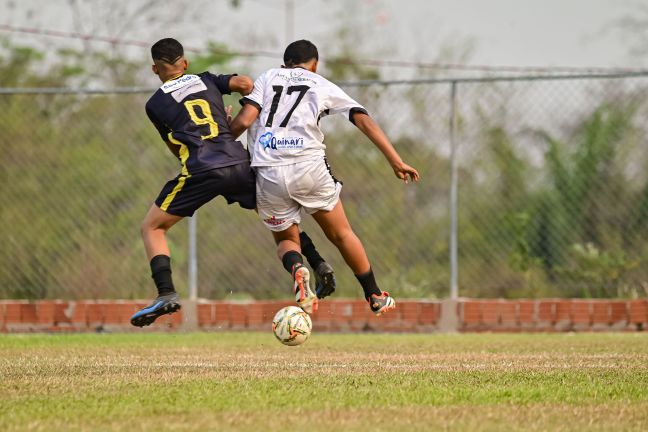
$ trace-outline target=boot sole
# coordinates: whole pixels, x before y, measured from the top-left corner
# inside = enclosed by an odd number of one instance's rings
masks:
[[[314,294],[311,296],[306,296],[307,290],[312,294],[312,292],[308,286],[308,279],[304,280],[303,276],[303,272],[297,271],[295,274],[295,283],[296,287],[299,291],[300,295],[300,299],[296,301],[299,307],[307,313],[311,314],[318,309],[318,297]],[[305,271],[308,272],[308,270],[304,268]]]
[[[156,310],[140,316],[131,319],[131,325],[138,327],[142,327],[151,325],[158,317],[168,314],[172,314],[176,312],[181,309],[181,305],[178,303],[170,303]]]

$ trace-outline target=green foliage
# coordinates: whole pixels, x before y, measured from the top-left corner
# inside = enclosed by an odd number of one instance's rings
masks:
[[[44,58],[43,54],[32,48],[12,45],[5,39],[0,39],[0,71],[3,77],[2,82],[2,87],[26,87],[32,85],[41,85],[45,80],[46,74],[40,73],[39,68],[42,64]]]
[[[339,81],[355,79],[366,80],[375,80],[379,79],[379,71],[374,68],[362,65],[356,62],[352,52],[344,51],[336,55],[328,57],[326,62],[327,74],[331,80]]]
[[[513,143],[508,136],[507,132],[501,127],[497,127],[488,128],[485,132],[486,138],[485,143],[489,152],[491,153],[494,167],[499,174],[497,189],[497,193],[501,196],[503,205],[518,204],[522,197],[526,195],[526,191],[527,183],[525,178],[528,172],[529,167],[524,160],[517,156],[513,147]]]
[[[589,243],[584,245],[580,244],[573,244],[569,252],[569,264],[563,268],[559,269],[559,273],[575,283],[572,284],[577,287],[582,287],[581,297],[627,297],[638,294],[635,287],[630,287],[624,282],[630,271],[639,267],[639,260],[630,258],[627,253],[618,250],[602,252],[593,244]]]
[[[463,142],[459,172],[459,239],[460,291],[463,296],[506,297],[577,296],[644,296],[648,278],[648,178],[628,176],[629,167],[647,167],[636,125],[641,107],[639,98],[608,99],[575,123],[562,138],[538,130],[545,152],[534,161],[520,139],[526,136],[506,125],[507,110],[485,104],[479,113],[472,141]],[[2,162],[0,192],[6,204],[0,207],[0,235],[7,245],[0,250],[0,298],[147,298],[153,289],[139,233],[140,220],[165,182],[177,174],[178,166],[145,116],[143,107],[148,95],[4,95],[0,96]],[[393,130],[389,135],[404,160],[418,168],[423,182],[405,186],[397,180],[380,152],[345,119],[325,119],[327,154],[335,175],[345,182],[342,198],[348,218],[364,244],[381,287],[400,297],[446,297],[449,278],[449,229],[448,200],[450,162],[442,144],[446,131],[442,116],[429,120],[438,103],[429,88],[372,86],[351,91]],[[199,294],[211,298],[252,298],[289,297],[290,279],[274,255],[272,238],[253,212],[227,205],[220,198],[201,209],[199,220]],[[10,87],[79,86],[102,82],[102,87],[138,84],[138,74],[148,71],[148,63],[121,62],[109,53],[95,54],[66,50],[58,53],[60,61],[48,61],[37,51],[4,43],[0,52],[0,72]],[[338,252],[306,215],[303,224],[326,259],[334,265],[338,279],[337,297],[360,297],[360,287]],[[184,221],[169,232],[175,280],[182,295],[186,294],[187,236]],[[225,66],[231,59],[223,45],[211,44],[209,52],[190,61],[194,71]],[[368,78],[364,70],[334,71],[334,78]],[[459,134],[467,132],[473,118],[460,112]],[[339,50],[354,53],[350,37]],[[390,124],[402,115],[408,120],[402,127]],[[235,95],[225,100],[236,107]]]
[[[190,60],[188,72],[191,73],[199,73],[208,70],[214,66],[224,66],[236,58],[236,55],[229,52],[224,44],[213,42],[208,42],[206,53],[204,54],[197,55]]]
[[[643,239],[648,238],[648,181],[642,190],[629,199],[633,202],[637,203],[636,205],[629,214],[630,221],[629,229],[625,231],[624,242],[624,247],[637,247],[641,244]]]
[[[626,265],[626,253],[618,252],[622,246],[619,240],[623,238],[623,232],[631,223],[619,223],[624,217],[622,209],[634,207],[635,203],[624,200],[630,187],[624,177],[620,150],[633,132],[632,121],[638,107],[632,102],[623,105],[604,104],[593,112],[576,130],[571,143],[561,143],[547,134],[543,135],[549,147],[546,155],[550,188],[544,198],[550,200],[541,206],[540,220],[543,232],[536,237],[546,239],[543,249],[536,250],[549,270],[568,275],[576,280],[589,281],[581,294],[614,297],[622,294],[612,287],[618,285],[619,279],[637,265]],[[570,295],[579,295],[577,286],[573,285],[570,291]]]
[[[502,123],[494,122],[481,112],[484,157],[471,165],[481,170],[474,176],[467,173],[462,174],[460,199],[464,207],[460,211],[460,277],[463,295],[516,297],[520,296],[627,297],[642,295],[645,281],[645,241],[637,234],[645,230],[645,193],[648,182],[641,188],[627,177],[625,171],[629,165],[627,148],[631,147],[637,132],[633,124],[639,106],[635,98],[622,101],[604,102],[573,128],[567,139],[562,141],[543,131],[535,131],[545,143],[544,165],[537,169],[520,157],[517,143]],[[501,113],[495,108],[489,112]]]
[[[513,270],[520,272],[528,272],[534,261],[531,252],[531,247],[527,235],[531,218],[529,214],[525,212],[521,212],[513,215],[512,226],[513,247],[509,256],[509,264]]]
[[[373,80],[381,78],[377,68],[363,65],[356,62],[358,55],[357,42],[362,39],[362,35],[354,26],[345,24],[345,20],[349,17],[345,15],[341,17],[340,26],[335,33],[335,45],[330,47],[328,55],[326,59],[324,72],[328,79],[332,81],[341,81],[354,79],[365,80]]]

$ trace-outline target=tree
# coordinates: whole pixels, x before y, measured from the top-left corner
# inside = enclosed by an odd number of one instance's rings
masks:
[[[605,103],[593,112],[576,130],[571,143],[562,142],[545,133],[541,133],[548,145],[546,156],[550,188],[542,196],[536,213],[538,230],[535,236],[535,252],[554,279],[562,277],[572,281],[570,295],[607,296],[620,296],[619,286],[628,272],[636,267],[634,253],[623,248],[623,239],[627,230],[635,227],[625,208],[639,208],[629,214],[641,214],[643,203],[632,198],[636,193],[625,177],[622,149],[634,133],[633,118],[637,110],[637,104],[631,101],[625,104],[613,104]]]

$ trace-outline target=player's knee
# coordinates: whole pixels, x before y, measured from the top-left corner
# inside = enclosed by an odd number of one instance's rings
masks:
[[[157,230],[162,230],[166,232],[169,228],[166,224],[161,221],[156,220],[147,218],[145,218],[140,227],[141,235],[144,237],[150,233]]]
[[[142,237],[146,237],[147,235],[151,230],[150,222],[146,219],[141,223],[140,228],[140,233]]]
[[[344,229],[340,230],[336,230],[328,233],[327,236],[332,243],[337,246],[344,244],[347,240],[351,238],[355,235],[352,230],[348,229]]]

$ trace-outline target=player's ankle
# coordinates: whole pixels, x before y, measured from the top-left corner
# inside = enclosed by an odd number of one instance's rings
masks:
[[[175,290],[172,279],[172,272],[170,262],[170,257],[165,255],[157,255],[151,259],[150,266],[152,274],[159,296],[170,294],[175,292]]]
[[[296,251],[292,250],[285,253],[282,257],[282,263],[284,267],[288,272],[292,274],[294,266],[297,264],[303,264],[303,258],[301,254]]]
[[[377,285],[374,274],[372,269],[370,268],[368,272],[355,276],[361,285],[363,289],[365,298],[368,299],[373,295],[377,295],[379,296],[383,293]]]

